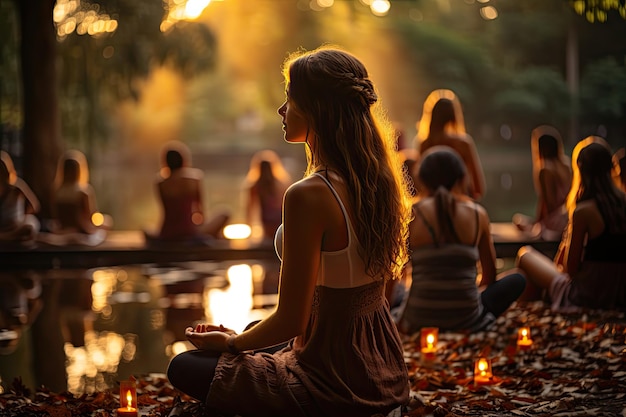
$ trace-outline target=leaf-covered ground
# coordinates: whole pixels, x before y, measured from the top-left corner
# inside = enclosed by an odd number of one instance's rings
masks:
[[[441,333],[435,359],[426,361],[421,357],[418,334],[405,338],[405,355],[410,374],[411,392],[411,404],[402,412],[403,417],[508,416],[626,416],[626,320],[622,313],[589,311],[584,314],[568,315],[553,314],[540,302],[515,305],[488,331],[475,334]],[[68,393],[54,393],[41,389],[33,393],[15,381],[11,390],[0,396],[0,417],[24,416],[79,417],[86,416],[107,417],[114,416],[119,403],[116,390],[85,395],[79,397]],[[188,417],[205,415],[204,406],[174,391],[163,375],[150,375],[138,378],[138,401],[142,416],[155,417]],[[492,359],[495,384],[477,387],[473,382],[473,363],[480,355]],[[533,348],[527,351],[518,351],[516,347],[517,329],[523,325],[532,327]]]

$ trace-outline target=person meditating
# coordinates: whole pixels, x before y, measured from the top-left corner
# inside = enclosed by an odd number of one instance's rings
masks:
[[[552,126],[544,125],[533,129],[531,136],[531,144],[533,167],[533,179],[538,200],[535,218],[518,213],[513,216],[513,223],[522,231],[532,237],[537,237],[546,240],[559,240],[567,224],[568,217],[566,206],[566,200],[571,186],[572,176],[572,170],[570,160],[564,153],[562,139],[558,131]]]
[[[394,149],[393,131],[378,115],[378,96],[363,64],[351,54],[334,47],[323,47],[311,52],[294,54],[285,63],[286,101],[279,109],[286,142],[305,144],[308,163],[304,178],[289,187],[285,195],[283,221],[276,235],[276,248],[282,260],[277,308],[267,318],[240,334],[213,324],[201,324],[186,330],[187,337],[198,349],[182,353],[172,359],[166,374],[174,387],[207,404],[211,411],[244,416],[316,416],[335,417],[385,415],[408,402],[409,388],[401,341],[384,296],[385,282],[399,277],[407,259],[408,222],[410,217],[410,194]],[[262,349],[285,345],[271,354]]]
[[[34,240],[40,228],[40,223],[35,214],[39,211],[40,207],[39,201],[34,193],[25,181],[18,177],[12,159],[8,153],[4,151],[0,151],[0,244],[11,244],[15,243],[23,245],[34,243]]]
[[[279,157],[274,151],[268,149],[257,152],[253,155],[247,175],[245,185],[247,192],[246,217],[249,225],[253,225],[258,217],[262,226],[264,240],[271,241],[282,220],[282,210],[284,193],[292,182]]]
[[[591,135],[579,142],[573,150],[574,175],[567,203],[569,214],[569,222],[554,261],[530,246],[521,247],[517,257],[517,264],[525,273],[531,283],[546,291],[554,311],[579,311],[583,308],[612,309],[626,310],[626,193],[617,187],[612,177],[613,167],[611,149],[604,139]]]
[[[421,119],[418,123],[417,142],[417,149],[421,155],[431,147],[439,145],[448,146],[458,152],[468,170],[467,193],[472,199],[479,200],[484,196],[486,189],[484,174],[481,162],[473,138],[466,132],[465,127],[463,113],[459,99],[453,91],[446,89],[439,89],[431,92],[424,103]]]
[[[231,216],[226,212],[217,213],[206,220],[204,215],[202,185],[203,171],[191,166],[191,154],[187,146],[183,142],[173,141],[163,147],[161,162],[162,167],[156,182],[157,193],[162,207],[163,216],[159,232],[156,236],[146,232],[146,237],[150,243],[161,242],[169,242],[204,243],[218,237]]]
[[[413,219],[410,225],[409,243],[411,250],[411,284],[399,316],[398,324],[401,331],[410,334],[417,331],[422,327],[437,327],[442,330],[457,331],[477,331],[485,329],[521,295],[525,287],[525,277],[515,270],[503,272],[497,278],[495,250],[490,231],[490,222],[487,211],[465,194],[468,179],[465,165],[457,152],[447,146],[436,146],[428,149],[422,156],[416,179],[423,195],[413,206]],[[477,288],[478,265],[480,265],[480,281]]]
[[[39,240],[46,243],[56,245],[69,245],[74,244],[92,246],[98,245],[104,241],[108,230],[112,225],[112,218],[108,215],[103,214],[98,211],[95,192],[89,181],[89,170],[86,157],[83,153],[77,150],[69,150],[60,158],[55,182],[56,186],[53,194],[52,203],[53,218],[48,227],[49,232],[39,234]]]

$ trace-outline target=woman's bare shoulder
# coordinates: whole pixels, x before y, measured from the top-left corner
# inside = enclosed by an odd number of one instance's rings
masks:
[[[320,196],[325,194],[328,189],[327,185],[325,184],[323,180],[316,176],[309,176],[298,181],[292,184],[287,188],[286,195],[294,198],[312,200],[319,199]]]

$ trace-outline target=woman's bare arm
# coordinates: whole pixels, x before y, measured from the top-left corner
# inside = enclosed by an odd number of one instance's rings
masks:
[[[481,209],[479,213],[480,231],[478,245],[480,264],[481,264],[482,278],[478,286],[484,286],[492,284],[496,279],[496,269],[495,262],[496,256],[495,249],[489,227],[490,221],[486,210]]]
[[[472,180],[471,198],[478,200],[484,196],[486,185],[482,166],[476,147],[472,138],[468,136],[463,143],[465,144],[462,156],[467,166],[468,172]]]
[[[587,225],[588,221],[588,214],[586,210],[575,209],[573,214],[571,224],[571,232],[563,264],[565,267],[565,272],[568,272],[571,276],[577,272],[580,266],[583,250],[588,229]]]
[[[329,199],[321,197],[321,187],[327,187],[323,184],[317,184],[309,180],[304,180],[291,187],[285,194],[283,226],[283,257],[279,287],[279,298],[276,310],[268,317],[252,328],[237,336],[234,346],[239,350],[252,350],[279,344],[303,333],[308,323],[316,282],[319,262],[328,209]],[[206,349],[225,350],[227,334],[220,332],[210,332],[201,336],[208,340],[201,346]]]

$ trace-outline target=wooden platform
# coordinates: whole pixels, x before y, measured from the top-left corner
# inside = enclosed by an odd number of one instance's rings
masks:
[[[68,246],[62,247],[46,245],[39,245],[29,248],[7,246],[0,248],[0,271],[17,270],[86,269],[124,265],[154,263],[163,264],[192,261],[224,261],[276,259],[274,248],[272,244],[260,244],[247,241],[216,241],[209,245],[169,244],[147,245],[142,231],[110,231],[105,242],[95,247],[85,246]],[[501,258],[513,258],[520,247],[529,244],[550,256],[554,255],[559,243],[528,239],[510,223],[493,223],[492,230],[497,256]]]

